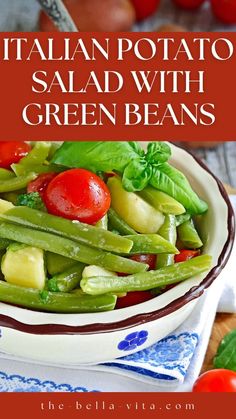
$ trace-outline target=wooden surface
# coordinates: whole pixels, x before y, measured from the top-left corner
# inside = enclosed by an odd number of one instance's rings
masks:
[[[229,141],[215,147],[211,149],[198,148],[191,151],[204,161],[209,168],[220,180],[226,184],[230,184],[232,187],[236,188],[236,141]],[[188,148],[188,143],[182,144],[183,148]]]
[[[218,346],[223,337],[229,332],[233,329],[236,329],[236,314],[217,314],[215,322],[213,328],[212,333],[206,355],[204,363],[202,368],[202,372],[204,372],[213,368],[213,359],[217,351]]]

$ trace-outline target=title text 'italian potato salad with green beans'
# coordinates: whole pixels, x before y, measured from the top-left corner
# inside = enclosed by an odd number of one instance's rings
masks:
[[[0,142],[0,301],[30,309],[58,313],[92,313],[124,308],[147,301],[166,291],[178,283],[209,270],[212,262],[211,256],[201,253],[203,244],[194,222],[195,216],[201,216],[208,210],[208,206],[193,190],[184,174],[168,163],[171,153],[170,145],[160,142],[150,142],[145,152],[137,142],[70,142],[60,143],[34,142]]]

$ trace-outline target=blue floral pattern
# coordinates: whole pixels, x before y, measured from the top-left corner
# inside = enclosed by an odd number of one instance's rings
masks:
[[[36,378],[29,378],[19,375],[8,375],[4,372],[0,372],[0,392],[70,392],[74,393],[81,392],[99,392],[99,390],[89,390],[84,387],[73,387],[69,384],[64,383],[60,384],[56,384],[55,382],[51,381],[42,381]]]
[[[135,332],[132,333],[127,335],[118,345],[118,349],[122,351],[130,351],[135,349],[138,347],[143,345],[146,341],[148,337],[148,332],[144,330]]]
[[[128,355],[118,359],[112,363],[123,367],[123,365],[135,365],[139,368],[144,368],[148,371],[149,368],[157,372],[161,368],[167,372],[177,370],[183,377],[186,373],[198,342],[199,338],[197,334],[185,332],[178,335],[171,335],[161,340],[150,347],[133,354]],[[146,375],[150,375],[148,372]]]

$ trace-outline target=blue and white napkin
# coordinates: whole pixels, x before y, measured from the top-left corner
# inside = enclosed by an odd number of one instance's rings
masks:
[[[214,283],[199,300],[192,313],[184,323],[170,335],[150,347],[135,354],[126,356],[106,363],[87,367],[76,365],[72,367],[60,366],[39,365],[32,361],[19,359],[0,353],[0,392],[103,392],[124,392],[191,391],[192,386],[200,372],[207,348],[216,312],[236,313],[236,242],[230,258],[225,269]],[[236,209],[236,197],[230,197],[235,209]]]

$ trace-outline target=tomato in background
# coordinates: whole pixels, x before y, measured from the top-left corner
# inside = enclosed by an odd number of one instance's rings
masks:
[[[138,255],[133,255],[129,258],[131,259],[138,262],[146,264],[150,265],[149,266],[149,270],[154,270],[156,266],[156,262],[157,256],[153,254],[136,254]]]
[[[12,164],[17,163],[31,151],[31,146],[27,143],[20,141],[1,141],[0,144],[0,167],[2,168],[9,169],[11,165]]]
[[[175,255],[175,263],[183,262],[193,258],[200,255],[200,251],[198,250],[190,250],[182,249],[179,254]]]
[[[236,23],[236,0],[211,0],[211,2],[212,10],[215,16],[224,23],[231,24]]]
[[[224,369],[214,369],[216,370],[211,370],[204,373],[197,379],[193,387],[193,392],[236,392],[236,373],[232,371]]]
[[[57,176],[52,179],[47,188],[44,195],[44,202],[49,213],[69,219],[76,220],[90,224],[93,224],[99,221],[107,212],[110,207],[111,201],[110,193],[106,185],[100,177],[90,171],[83,169],[71,169],[57,175]]]
[[[155,297],[154,296],[150,291],[133,291],[135,292],[130,292],[124,297],[117,298],[116,309],[119,309],[129,307],[138,304],[142,303],[151,299]]]
[[[136,17],[138,22],[139,21],[145,19],[151,15],[154,14],[158,7],[160,3],[160,0],[131,0],[131,2],[132,2],[136,12]]]
[[[47,173],[41,174],[34,180],[29,183],[27,187],[27,193],[38,192],[43,200],[44,196],[47,187],[50,182],[57,174],[52,172],[51,173]]]
[[[202,5],[205,1],[206,0],[173,0],[174,3],[179,7],[184,8],[182,9],[192,10],[196,9]]]

